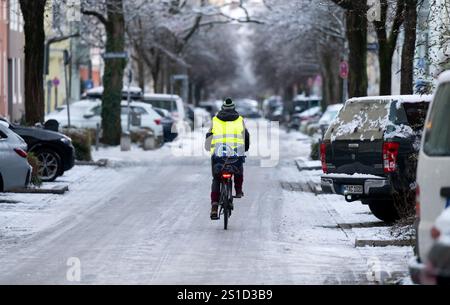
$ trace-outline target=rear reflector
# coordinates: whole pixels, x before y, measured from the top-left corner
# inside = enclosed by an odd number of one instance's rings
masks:
[[[19,148],[15,148],[14,151],[20,156],[24,158],[27,158],[28,154],[23,150]]]
[[[225,179],[229,179],[233,176],[231,175],[233,174],[226,173],[222,174],[222,177]]]
[[[400,144],[395,142],[385,142],[383,146],[383,158],[384,172],[387,173],[392,173],[396,171],[397,169],[397,159],[399,151]]]
[[[161,119],[155,119],[154,121],[156,125],[161,125]]]
[[[327,144],[325,143],[321,143],[320,146],[320,156],[322,165],[322,169],[325,174],[329,173],[328,172],[328,169],[326,161],[326,156]]]

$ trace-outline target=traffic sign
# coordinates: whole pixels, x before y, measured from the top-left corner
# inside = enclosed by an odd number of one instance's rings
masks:
[[[342,61],[340,65],[340,77],[344,79],[347,79],[349,75],[349,66],[347,61]]]
[[[52,82],[55,87],[58,87],[60,84],[60,80],[56,77],[55,77]]]

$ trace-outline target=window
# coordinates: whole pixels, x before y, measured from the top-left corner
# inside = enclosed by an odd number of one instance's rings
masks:
[[[154,107],[161,108],[167,110],[171,112],[176,111],[177,107],[176,102],[172,100],[149,100],[145,102],[152,104],[151,105]]]
[[[430,115],[430,118],[425,129],[425,135],[424,150],[427,155],[432,156],[450,156],[450,124],[449,120],[450,116],[450,82],[445,84],[441,85],[436,93]]]
[[[23,20],[21,11],[19,3],[19,0],[11,0],[10,3],[10,8],[9,12],[10,16],[10,29],[15,31],[19,31],[22,32],[23,30]]]
[[[0,139],[6,139],[7,138],[6,134],[4,134],[0,129]]]
[[[415,131],[419,131],[423,130],[426,118],[427,112],[429,107],[429,103],[425,102],[421,102],[423,103],[404,103],[403,105],[406,115],[409,126]]]
[[[19,57],[17,60],[17,98],[18,104],[22,104],[23,100],[22,102],[22,73],[21,60]]]
[[[137,114],[144,115],[148,114],[148,113],[144,108],[140,107],[132,107],[132,111]]]

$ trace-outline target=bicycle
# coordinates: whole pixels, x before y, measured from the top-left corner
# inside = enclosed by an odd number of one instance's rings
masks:
[[[224,230],[228,230],[228,221],[231,216],[234,209],[233,200],[232,190],[233,182],[232,183],[233,174],[227,172],[223,172],[221,176],[222,180],[221,182],[219,208],[220,206],[219,219],[223,214],[224,224]]]
[[[233,176],[239,173],[239,167],[235,164],[241,160],[227,157],[223,165],[217,165],[221,168],[217,170],[220,174],[221,180],[220,188],[219,213],[219,221],[223,215],[224,222],[224,230],[228,230],[228,222],[234,210],[233,183]]]

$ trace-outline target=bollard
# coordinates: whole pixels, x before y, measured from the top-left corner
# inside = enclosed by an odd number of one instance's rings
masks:
[[[95,143],[95,150],[97,151],[99,150],[100,136],[101,130],[100,125],[98,122],[96,126]]]
[[[156,144],[156,139],[153,132],[147,132],[143,140],[143,147],[144,151],[147,151],[156,149],[157,143]]]
[[[131,138],[130,133],[126,132],[123,132],[121,136],[121,151],[130,151],[131,149]]]

